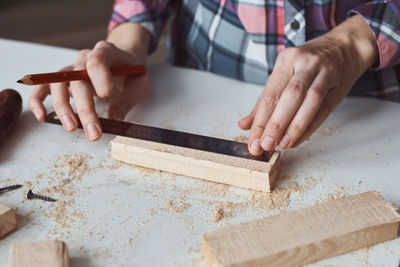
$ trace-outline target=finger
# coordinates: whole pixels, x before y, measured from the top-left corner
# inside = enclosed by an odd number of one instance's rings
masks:
[[[264,150],[268,151],[273,150],[281,139],[283,134],[303,101],[307,90],[311,84],[316,75],[316,70],[300,68],[300,70],[295,72],[290,81],[283,91],[278,103],[266,126],[261,138],[261,145]],[[285,140],[289,137],[285,136]]]
[[[90,141],[94,141],[98,140],[101,136],[102,132],[98,117],[95,111],[95,107],[91,87],[88,81],[70,81],[70,91],[75,101],[75,104],[78,115],[87,137]],[[75,66],[75,69],[84,69],[84,64],[85,56],[87,56],[87,51],[83,50],[78,57],[78,61]]]
[[[307,139],[314,131],[318,129],[321,125],[328,117],[331,113],[337,106],[341,102],[337,99],[340,98],[335,94],[337,90],[333,89],[330,89],[321,105],[320,109],[319,109],[314,118],[311,122],[307,128],[307,129],[294,145],[293,147],[295,147],[299,145]]]
[[[93,50],[88,57],[86,65],[87,71],[96,93],[100,98],[116,98],[118,93],[114,86],[113,78],[110,70],[110,66],[119,62],[122,64],[121,55],[115,47],[111,44],[105,41],[98,42]]]
[[[256,107],[255,109],[254,107],[250,114],[244,117],[238,121],[238,125],[242,130],[246,130],[250,129],[253,122],[254,120]]]
[[[67,86],[67,83],[53,83],[50,87],[53,106],[56,113],[59,119],[60,119],[65,130],[69,131],[73,131],[77,128],[78,124],[69,101],[69,94]]]
[[[306,130],[315,116],[317,112],[320,108],[323,101],[330,87],[329,83],[329,74],[325,73],[319,73],[313,82],[308,90],[304,100],[293,119],[290,123],[283,138],[279,141],[279,147],[284,148],[292,147],[303,134]]]
[[[80,51],[79,51],[76,62],[78,62],[74,65],[78,65],[81,67],[79,68],[75,68],[76,70],[80,69],[84,69],[84,64],[87,60],[91,51],[90,49],[84,49]]]
[[[87,137],[91,141],[95,141],[100,138],[102,133],[100,124],[97,115],[95,111],[94,102],[89,83],[86,81],[74,81],[70,83],[71,85],[71,91],[74,98],[77,111],[79,118],[84,129]]]
[[[250,153],[254,155],[259,155],[263,153],[263,151],[261,147],[260,138],[270,117],[273,112],[283,90],[289,81],[292,73],[291,68],[288,72],[287,68],[282,69],[276,68],[269,78],[267,82],[266,88],[261,96],[256,109],[255,116],[251,128],[249,138],[248,148]]]
[[[112,119],[123,120],[127,113],[137,104],[142,101],[150,95],[152,89],[150,81],[147,75],[145,76],[133,77],[129,79],[126,87],[127,88],[121,96],[118,101],[115,101],[110,104],[108,112],[108,116]]]
[[[29,102],[30,107],[34,115],[38,121],[44,121],[46,114],[46,109],[43,103],[46,98],[50,93],[50,90],[49,85],[40,85],[35,87],[30,97]]]

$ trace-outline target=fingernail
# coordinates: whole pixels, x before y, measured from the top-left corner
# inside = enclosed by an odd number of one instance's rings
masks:
[[[95,124],[89,123],[86,127],[88,135],[90,140],[93,140],[99,137],[100,135],[100,131],[99,129]]]
[[[279,147],[282,148],[287,148],[287,147],[289,144],[291,140],[289,136],[287,135],[285,135],[281,140],[279,144]]]
[[[62,118],[60,118],[65,129],[68,131],[72,130],[74,127],[74,123],[70,115],[66,114],[65,114],[60,117]]]
[[[252,153],[255,154],[257,154],[259,152],[260,146],[260,139],[255,139],[252,143],[250,148]]]
[[[261,145],[263,149],[268,151],[273,149],[274,147],[275,142],[272,138],[267,136],[267,137],[264,138]]]
[[[33,113],[37,120],[40,120],[41,116],[41,113],[39,109],[36,108],[32,110]]]

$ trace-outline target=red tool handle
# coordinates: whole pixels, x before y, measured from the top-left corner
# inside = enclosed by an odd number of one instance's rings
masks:
[[[12,89],[6,89],[0,92],[0,143],[2,143],[5,139],[12,131],[14,129],[20,114],[22,110],[22,99],[19,93]]]

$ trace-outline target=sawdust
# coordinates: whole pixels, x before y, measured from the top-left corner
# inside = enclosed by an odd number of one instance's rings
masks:
[[[311,188],[314,187],[323,180],[321,178],[305,177],[307,178],[303,178],[301,184],[299,188],[299,192],[302,196],[303,195]]]
[[[104,249],[96,249],[92,250],[92,251],[91,255],[95,258],[100,259],[106,259],[110,257],[112,256],[110,255],[114,255],[113,254],[110,249],[106,248]]]
[[[89,170],[87,162],[91,157],[85,154],[63,154],[56,158],[56,163],[52,165],[50,169],[51,177],[46,177],[46,180],[49,186],[38,191],[39,194],[43,194],[58,199],[57,202],[50,204],[46,210],[41,213],[43,217],[52,219],[56,224],[54,228],[48,234],[59,234],[62,229],[71,227],[74,224],[78,223],[83,224],[83,214],[75,208],[73,196],[77,191],[77,184],[82,180],[82,176],[86,174]]]
[[[207,183],[206,185],[202,185],[195,188],[194,189],[194,190],[196,193],[205,194],[209,196],[216,197],[220,197],[218,198],[224,197],[227,193],[228,191],[230,186],[225,184],[211,183]]]
[[[315,203],[318,203],[330,201],[342,198],[348,195],[349,195],[344,189],[343,187],[336,185],[337,188],[333,191],[335,192],[329,193],[327,194],[322,201],[320,201],[316,200]]]
[[[282,210],[288,207],[290,194],[297,192],[300,192],[300,187],[297,182],[290,182],[286,188],[277,188],[270,193],[260,192],[254,192],[251,199],[251,207],[254,209],[264,209],[269,211],[277,209],[278,210]]]
[[[134,165],[130,165],[129,163],[129,166],[133,167],[139,171],[143,176],[154,176],[155,174],[160,175],[161,175],[162,171],[154,169],[143,167]]]
[[[336,130],[338,129],[331,127],[327,127],[325,128],[320,129],[322,130],[317,130],[314,134],[317,136],[323,136],[325,137],[330,136],[338,131]]]
[[[232,140],[238,142],[242,142],[247,143],[248,141],[248,137],[246,136],[235,136],[237,137],[233,137]]]
[[[178,198],[173,200],[169,200],[167,203],[167,208],[175,213],[184,213],[187,209],[191,207],[192,206],[188,203],[187,203],[185,198],[184,197],[180,197]]]
[[[2,185],[0,187],[4,187],[10,185],[15,184],[15,179],[11,178],[7,178],[5,179],[1,179],[1,181],[0,181]]]
[[[120,168],[123,164],[119,161],[114,161],[113,164],[109,165],[103,165],[102,163],[98,164],[97,168],[100,169],[110,170],[114,170]]]
[[[312,187],[319,183],[320,179],[315,179],[311,177],[303,178],[303,181],[301,185],[294,181],[288,183],[286,187],[276,187],[271,193],[255,191],[251,194],[250,198],[245,200],[236,202],[201,200],[204,203],[208,205],[214,205],[214,208],[211,213],[210,220],[212,222],[217,222],[225,218],[233,217],[244,212],[249,209],[258,212],[268,213],[274,210],[280,210],[278,211],[286,210],[289,206],[291,194],[299,194],[300,197]],[[290,176],[282,176],[278,179],[282,182],[293,180]]]
[[[81,253],[85,256],[92,256],[97,259],[106,259],[112,256],[113,254],[110,249],[107,248],[103,249],[98,248],[89,250],[82,246],[79,249]]]

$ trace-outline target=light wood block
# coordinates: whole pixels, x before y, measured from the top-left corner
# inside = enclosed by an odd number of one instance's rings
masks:
[[[1,203],[0,204],[0,238],[1,238],[17,228],[17,222],[15,213],[13,209]]]
[[[232,185],[239,187],[267,192],[270,192],[273,184],[279,173],[279,152],[275,152],[272,156],[269,162],[264,162],[230,156],[187,148],[119,136],[118,136],[110,142],[111,148],[111,154],[113,158],[124,162],[140,166],[178,174],[202,179],[210,181]]]
[[[45,266],[60,267],[69,267],[69,255],[67,245],[63,241],[57,240],[48,240],[50,241],[33,242],[29,243],[17,244],[12,244],[10,251],[10,267],[41,267]]]
[[[209,266],[298,266],[326,258],[338,255],[396,238],[398,234],[400,217],[393,206],[385,201],[377,192],[372,191],[355,195],[305,208],[221,229],[204,235],[202,239],[202,253]]]

